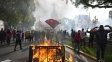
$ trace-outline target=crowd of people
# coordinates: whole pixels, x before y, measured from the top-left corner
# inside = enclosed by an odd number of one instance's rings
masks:
[[[19,29],[13,29],[9,28],[11,29],[7,28],[9,29],[4,29],[2,28],[0,32],[0,46],[6,45],[10,45],[11,43],[15,44],[14,49],[15,52],[16,50],[16,48],[19,44],[20,48],[21,51],[22,48],[22,44],[23,42],[30,43],[37,41],[38,44],[38,41],[42,41],[46,35],[47,37],[47,39],[53,39],[53,37],[55,37],[59,38],[59,39],[57,40],[56,38],[56,42],[57,41],[62,41],[63,40],[64,42],[64,38],[66,37],[67,34],[68,36],[68,32],[65,31],[67,30],[63,31],[61,30],[56,33],[55,32],[55,36],[52,30],[50,33],[50,31],[46,32],[48,31],[34,31],[36,30],[23,31]],[[59,33],[59,37],[57,36]],[[61,39],[61,40],[59,40],[60,38]]]
[[[89,46],[93,47],[94,45],[96,48],[96,54],[97,62],[101,62],[100,61],[104,62],[104,58],[105,50],[106,47],[108,42],[107,39],[107,34],[111,32],[112,32],[112,28],[108,25],[105,26],[101,25],[98,27],[96,27],[92,28],[89,32],[88,30],[84,32],[84,29],[80,30],[77,31],[79,32],[74,32],[76,31],[72,29],[71,32],[72,32],[71,35],[73,46],[76,52],[79,53],[80,49],[81,44],[82,45],[85,46],[86,45],[86,41],[88,41],[84,39],[86,39],[86,33],[90,33],[88,45]],[[109,29],[108,30],[103,28],[105,27],[109,27]],[[95,45],[94,43],[95,41]]]
[[[73,47],[76,47],[74,48],[77,53],[79,53],[80,48],[80,44],[81,45],[85,46],[86,44],[86,40],[85,42],[86,36],[86,32],[84,32],[84,29],[80,30],[79,29],[76,33],[76,31],[72,29],[71,32],[71,36]]]
[[[73,49],[75,49],[74,51],[79,54],[80,50],[80,46],[84,46],[83,47],[87,46],[91,47],[96,46],[96,55],[97,61],[100,61],[101,59],[104,60],[105,49],[107,44],[107,34],[111,32],[112,30],[112,28],[108,25],[105,26],[101,25],[98,27],[93,28],[89,31],[87,30],[85,31],[84,29],[76,31],[72,29],[71,32],[71,37],[72,43],[73,45],[71,46],[76,47]],[[70,37],[69,33],[65,30],[64,31],[62,30],[59,31],[55,33],[54,34],[51,30],[51,33],[50,31],[46,33],[45,31],[25,31],[14,29],[4,29],[2,28],[0,32],[0,43],[1,43],[0,45],[10,45],[12,40],[13,42],[14,40],[15,45],[14,47],[14,51],[16,51],[16,48],[18,44],[20,47],[20,51],[22,48],[22,42],[28,42],[29,40],[29,44],[30,43],[34,41],[42,41],[40,40],[44,39],[45,36],[47,36],[47,39],[53,39],[53,36],[57,38],[56,39],[55,42],[56,40],[59,44],[61,42],[62,45],[63,43],[66,39],[66,38],[70,38]],[[87,39],[87,35],[85,34],[90,33],[89,40],[88,38],[89,42],[87,43],[86,37]],[[111,29],[106,30],[105,31],[104,27],[108,27]],[[95,41],[95,46],[94,44]]]
[[[17,44],[18,45],[20,45],[20,49],[22,49],[22,45],[20,44],[24,41],[28,41],[27,40],[30,42],[34,40],[34,36],[32,32],[33,31],[27,31],[23,32],[22,30],[12,29],[4,29],[2,28],[0,32],[0,46],[6,45],[10,45],[12,42],[12,40],[14,44],[15,43],[14,51],[16,51]]]

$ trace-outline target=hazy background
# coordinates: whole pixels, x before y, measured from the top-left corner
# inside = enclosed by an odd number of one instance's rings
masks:
[[[112,22],[111,21],[109,18],[109,11],[112,9],[106,9],[102,8],[102,9],[97,8],[91,9],[93,8],[89,8],[87,9],[83,8],[83,5],[81,5],[77,8],[68,0],[68,2],[67,4],[65,0],[37,0],[33,1],[35,2],[36,9],[35,10],[33,13],[33,14],[36,19],[36,21],[33,27],[33,28],[38,30],[42,30],[46,27],[49,27],[49,25],[44,22],[48,19],[54,19],[58,20],[61,24],[56,27],[55,29],[58,30],[60,29],[65,30],[67,29],[69,31],[72,29],[70,28],[77,29],[85,27],[83,28],[89,28],[93,27],[91,23],[91,22],[94,18],[96,15],[96,17],[98,20],[98,21],[97,25],[104,24],[102,25],[107,25],[107,24],[111,25]]]

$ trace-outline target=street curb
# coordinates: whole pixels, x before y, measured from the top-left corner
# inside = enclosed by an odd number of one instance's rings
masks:
[[[96,57],[95,57],[83,52],[84,51],[80,51],[81,54],[95,61],[97,60]]]
[[[80,53],[81,54],[95,61],[96,61],[96,57],[95,57],[83,52],[84,51],[79,51]],[[65,46],[67,47],[73,50],[74,50],[74,48],[70,46],[66,45]]]

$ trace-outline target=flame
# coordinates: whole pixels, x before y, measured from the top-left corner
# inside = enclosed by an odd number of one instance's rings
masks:
[[[32,62],[57,62],[53,59],[55,59],[56,51],[56,49],[50,49],[42,48],[42,47],[37,49],[36,50],[34,45],[32,45],[33,55],[33,59],[34,61]],[[53,44],[51,40],[44,40],[42,43],[41,41],[39,45],[36,46],[52,46]],[[61,49],[61,47],[57,48],[60,49]],[[58,60],[58,62],[59,62],[59,61]],[[60,62],[61,62],[61,61],[60,60]]]
[[[73,62],[73,58],[72,54],[70,54],[69,61],[69,62]]]
[[[30,45],[32,46],[33,54],[33,58],[32,62],[62,62],[62,58],[60,52],[60,51],[63,52],[60,50],[63,50],[61,46],[61,44],[57,43],[54,44],[52,41],[53,40],[48,40],[46,37],[46,35],[43,41],[42,39],[40,43],[39,41],[39,44],[35,46],[35,45]],[[74,62],[74,58],[72,54],[68,55],[70,56],[65,56],[65,59],[69,62]],[[58,48],[53,48],[55,49],[51,48],[52,49],[48,48],[46,48],[50,46],[58,46]],[[36,46],[40,46],[38,48]],[[57,56],[57,52],[58,54],[59,56]],[[56,58],[58,57],[58,59]]]
[[[51,44],[51,40],[48,40],[41,42],[39,46],[50,46]]]

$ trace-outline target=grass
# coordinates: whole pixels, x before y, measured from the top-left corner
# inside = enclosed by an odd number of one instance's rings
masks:
[[[105,57],[105,62],[112,62],[112,45],[108,45],[106,48]],[[81,46],[81,50],[86,53],[92,56],[96,57],[96,51],[95,47],[93,48],[86,46],[85,47]],[[64,41],[64,44],[68,45],[72,47],[72,43],[70,39],[66,39],[68,40]]]
[[[112,48],[111,50],[112,46],[112,45],[108,45],[106,48],[105,57],[105,62],[112,62]],[[90,48],[86,46],[87,47],[81,47],[81,50],[86,53],[95,57],[96,57],[96,49],[94,48]]]
[[[81,51],[85,52],[86,53],[95,57],[96,57],[95,52],[95,48],[90,48],[86,46],[85,47],[81,46]]]
[[[71,40],[69,39],[67,39],[62,43],[71,47],[73,47],[72,44]]]
[[[105,62],[112,62],[112,45],[108,45],[106,49],[105,56]]]

